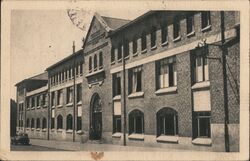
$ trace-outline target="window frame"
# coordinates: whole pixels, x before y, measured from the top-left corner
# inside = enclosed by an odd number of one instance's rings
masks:
[[[62,129],[63,129],[63,116],[59,114],[57,117],[57,130]],[[60,126],[59,127],[59,125],[60,125]]]
[[[157,29],[154,25],[151,30],[150,36],[150,40],[152,41],[150,41],[151,49],[155,49],[157,45]]]
[[[211,27],[211,15],[210,11],[202,11],[201,14],[201,27],[202,31],[205,31],[206,29]]]
[[[165,23],[161,25],[161,43],[162,45],[166,45],[168,42],[168,27],[167,23]]]
[[[73,130],[73,118],[72,114],[68,114],[66,118],[66,130]]]
[[[187,35],[187,36],[191,36],[195,31],[194,26],[194,15],[192,12],[190,15],[189,13],[186,17],[186,23],[187,29],[186,27],[187,31],[187,33],[186,31]],[[190,29],[191,27],[191,31]]]
[[[130,94],[140,92],[144,91],[143,90],[143,74],[142,67],[144,66],[139,66],[135,67],[131,69],[128,70],[128,86],[129,88],[128,93]],[[138,85],[138,81],[142,81],[139,83]],[[136,83],[136,88],[135,86]],[[138,77],[139,76],[141,77]],[[139,85],[141,86],[138,86]],[[137,89],[138,88],[140,89]]]
[[[141,50],[142,54],[144,52],[146,52],[147,48],[147,36],[144,30],[141,35]]]
[[[132,111],[129,114],[129,135],[134,134],[144,134],[144,113],[140,110],[136,109]],[[138,120],[136,119],[140,118],[141,123],[138,123],[139,124],[141,124],[141,128],[140,126],[138,129],[137,122]]]

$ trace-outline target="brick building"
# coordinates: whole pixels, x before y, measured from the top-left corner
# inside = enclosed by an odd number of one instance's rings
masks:
[[[131,21],[106,17],[95,14],[91,22],[82,50],[47,68],[49,80],[48,89],[49,110],[45,111],[48,120],[47,139],[72,140],[86,142],[90,140],[98,140],[105,143],[149,146],[172,147],[181,147],[195,149],[202,149],[210,151],[239,151],[239,66],[240,62],[239,55],[239,13],[231,11],[222,12],[216,11],[150,11]]]

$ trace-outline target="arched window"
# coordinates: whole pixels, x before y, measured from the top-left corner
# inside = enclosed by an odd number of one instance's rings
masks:
[[[92,71],[92,57],[89,57],[89,73],[93,72]]]
[[[71,114],[67,115],[67,123],[66,130],[72,130],[73,120],[73,118]]]
[[[57,129],[62,129],[63,127],[63,117],[60,115],[58,115],[57,118]]]
[[[37,118],[36,123],[36,128],[40,128],[40,120],[41,119]]]
[[[130,112],[129,117],[129,134],[134,134],[132,133],[140,134],[144,133],[144,114],[139,110],[132,110],[134,111]]]
[[[141,36],[141,48],[142,52],[144,50],[146,50],[147,46],[146,34],[144,31]]]
[[[31,128],[34,128],[34,118],[32,118],[31,121]]]
[[[48,128],[47,127],[47,122],[46,118],[43,118],[42,123],[42,129]]]
[[[97,69],[97,55],[94,55],[94,71],[98,70]]]
[[[102,69],[103,67],[103,55],[101,51],[99,54],[99,69]]]
[[[156,27],[152,27],[151,34],[151,48],[152,48],[156,46]]]
[[[27,119],[26,126],[27,128],[30,127],[30,121],[31,120]]]
[[[164,107],[166,108],[163,108],[157,112],[157,136],[164,135],[178,135],[178,118],[177,111],[171,108],[170,108]]]

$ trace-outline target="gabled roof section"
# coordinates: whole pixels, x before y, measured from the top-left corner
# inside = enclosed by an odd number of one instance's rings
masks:
[[[93,25],[95,19],[97,19],[107,32],[113,31],[130,22],[130,20],[121,19],[108,17],[102,16],[101,16],[96,12],[93,17],[92,19],[89,27],[87,33],[85,40],[87,40],[88,37],[91,29]],[[82,47],[84,48],[86,41],[84,41],[84,43]]]
[[[66,61],[71,59],[81,54],[82,54],[83,49],[79,50],[76,52],[66,57],[52,65],[47,68],[46,67],[46,71],[47,71],[54,68],[59,65]]]
[[[39,74],[29,78],[27,78],[15,84],[15,86],[17,86],[28,81],[46,81],[44,82],[48,81],[48,73],[46,72]]]

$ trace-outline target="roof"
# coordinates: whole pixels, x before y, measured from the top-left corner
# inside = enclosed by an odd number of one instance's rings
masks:
[[[39,74],[29,78],[27,78],[15,84],[15,86],[17,86],[28,81],[47,81],[48,79],[48,73],[46,72]]]
[[[119,28],[118,28],[109,34],[109,36],[111,36],[128,27],[138,22],[151,15],[157,12],[158,11],[149,11],[147,12],[133,20],[125,24]]]
[[[76,52],[66,57],[52,65],[47,68],[46,67],[46,71],[50,70],[50,69],[54,68],[59,65],[63,63],[68,60],[70,60],[70,59],[82,54],[83,50],[84,49],[81,49]]]
[[[109,17],[101,16],[103,19],[111,29],[115,30],[124,25],[128,23],[129,22],[131,21],[129,20],[121,19],[117,18],[113,18]]]

